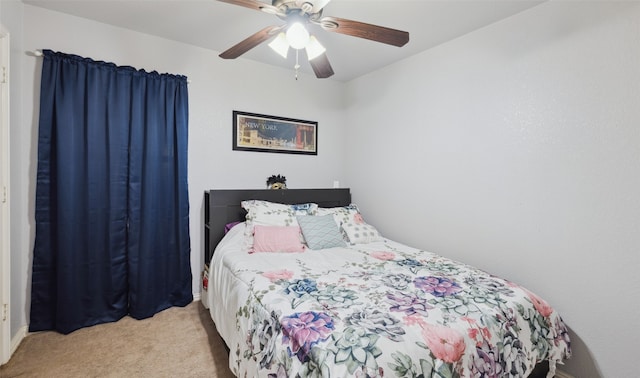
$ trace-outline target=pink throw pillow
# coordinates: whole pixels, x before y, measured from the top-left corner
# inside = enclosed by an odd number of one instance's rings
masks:
[[[264,226],[256,225],[254,229],[254,237],[253,250],[249,253],[256,252],[303,252],[305,248],[300,239],[300,227],[296,226],[289,227],[283,226]]]

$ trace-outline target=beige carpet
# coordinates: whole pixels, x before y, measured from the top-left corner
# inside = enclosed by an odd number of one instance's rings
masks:
[[[68,335],[63,335],[53,332],[42,332],[28,335],[22,342],[8,363],[0,367],[0,378],[17,377],[206,377],[229,378],[234,377],[228,368],[228,359],[224,344],[217,332],[208,312],[200,302],[194,302],[184,308],[171,308],[157,314],[151,318],[143,320],[137,320],[127,317],[117,322],[81,329]]]

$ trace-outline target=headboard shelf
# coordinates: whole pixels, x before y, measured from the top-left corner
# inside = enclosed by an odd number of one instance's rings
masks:
[[[237,190],[227,189],[206,191],[204,200],[205,208],[204,231],[205,242],[204,259],[205,264],[209,264],[215,248],[224,235],[224,229],[226,224],[237,221],[244,221],[246,213],[240,204],[244,200],[262,200],[279,203],[292,204],[312,202],[318,204],[319,207],[332,207],[345,206],[351,203],[350,189],[346,188],[336,189],[289,189],[281,190],[259,189],[245,189]]]

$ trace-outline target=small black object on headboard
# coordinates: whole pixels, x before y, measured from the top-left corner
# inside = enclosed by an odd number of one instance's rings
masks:
[[[204,227],[205,241],[204,260],[205,264],[209,264],[215,248],[224,235],[224,229],[226,224],[237,221],[244,221],[246,213],[240,204],[244,200],[262,200],[279,203],[292,204],[312,202],[318,204],[319,207],[330,207],[347,206],[352,202],[349,188],[339,188],[337,189],[298,189],[276,190],[211,190],[205,191],[205,222]]]

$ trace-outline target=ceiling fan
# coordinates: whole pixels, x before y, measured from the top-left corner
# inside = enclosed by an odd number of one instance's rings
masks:
[[[400,47],[406,44],[409,40],[409,33],[407,32],[371,24],[335,17],[323,16],[323,9],[331,0],[272,0],[272,5],[256,0],[217,0],[227,3],[241,6],[275,15],[286,22],[282,25],[266,27],[218,55],[225,59],[235,59],[270,38],[275,37],[269,46],[278,53],[286,58],[290,47],[296,50],[296,54],[301,49],[305,49],[311,66],[317,78],[327,78],[335,74],[326,55],[326,50],[315,37],[310,35],[305,26],[310,23],[319,26],[324,30],[366,39]],[[296,56],[296,72],[299,67]]]

